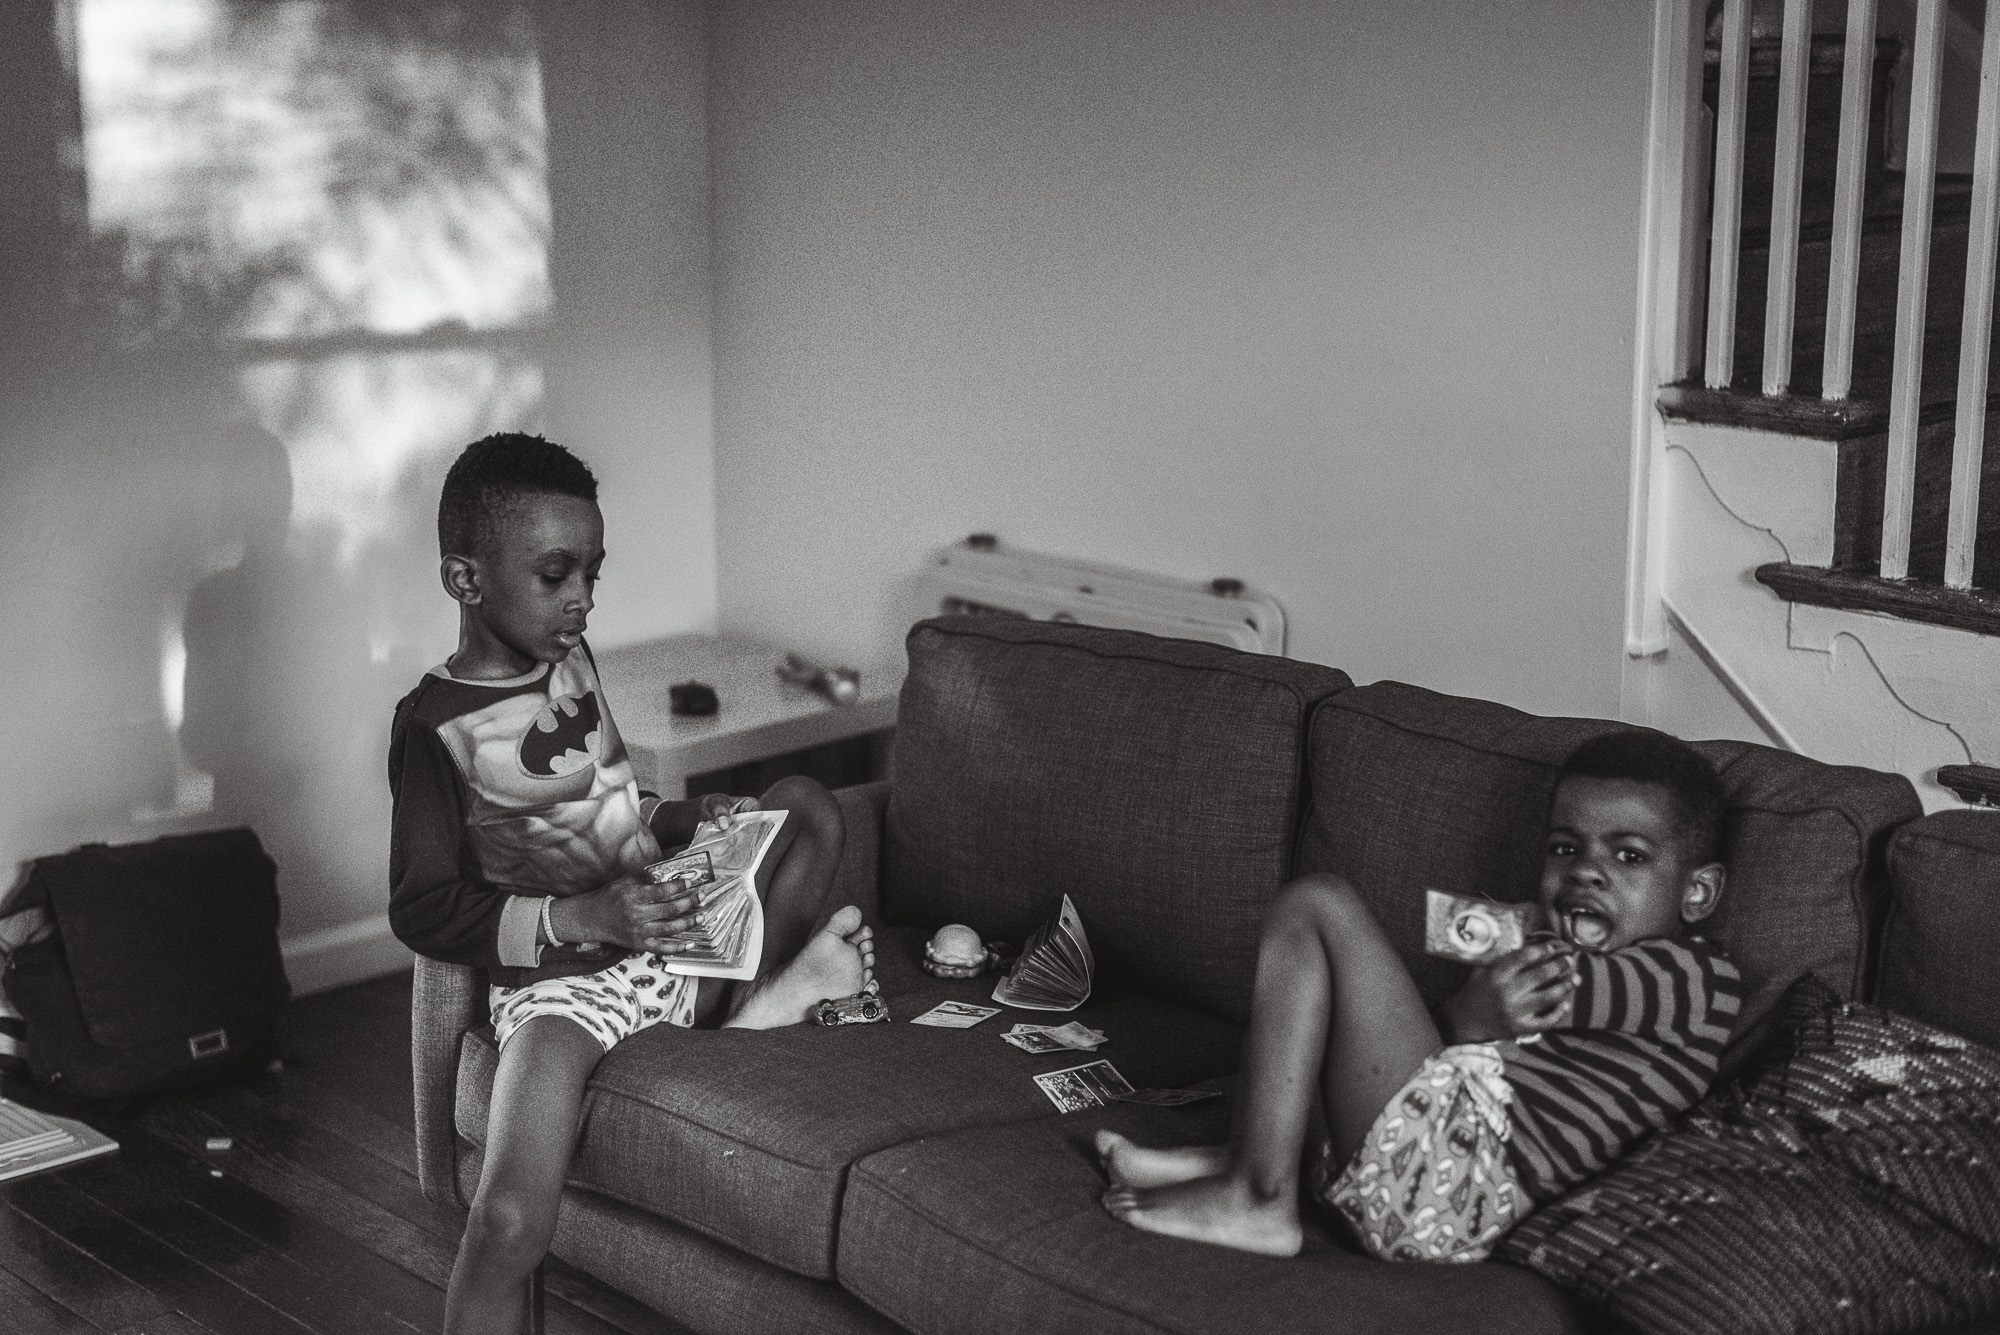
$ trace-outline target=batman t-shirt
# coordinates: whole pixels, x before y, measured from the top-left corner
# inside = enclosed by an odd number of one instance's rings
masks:
[[[390,744],[390,779],[394,802],[391,841],[391,923],[400,939],[420,955],[487,968],[494,983],[514,987],[539,978],[596,971],[624,956],[618,949],[533,948],[532,923],[519,943],[506,940],[501,918],[525,924],[525,903],[508,912],[509,898],[583,893],[658,859],[662,853],[642,813],[634,772],[611,717],[588,649],[580,645],[562,661],[504,681],[467,681],[434,667],[397,707]]]

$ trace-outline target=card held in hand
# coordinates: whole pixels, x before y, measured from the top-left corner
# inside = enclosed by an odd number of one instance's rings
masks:
[[[1036,1075],[1035,1081],[1060,1112],[1066,1113],[1107,1106],[1121,1095],[1132,1092],[1132,1087],[1108,1060],[1102,1059],[1082,1065]]]
[[[1089,997],[1094,977],[1094,959],[1079,917],[1070,898],[1064,894],[1058,916],[1036,930],[1009,971],[996,985],[991,998],[1005,1006],[1044,1011],[1071,1011],[1082,1005]]]
[[[1426,953],[1434,957],[1453,959],[1472,964],[1486,964],[1523,946],[1537,907],[1531,904],[1506,904],[1488,900],[1467,898],[1432,889],[1426,891]]]

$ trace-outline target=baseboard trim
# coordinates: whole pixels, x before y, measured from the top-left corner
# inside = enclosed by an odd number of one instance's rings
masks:
[[[414,967],[412,952],[394,937],[385,912],[362,920],[295,936],[281,942],[281,953],[294,996],[306,996]]]

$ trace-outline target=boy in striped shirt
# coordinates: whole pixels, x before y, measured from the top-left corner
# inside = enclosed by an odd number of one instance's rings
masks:
[[[1727,878],[1720,858],[1725,796],[1715,771],[1687,745],[1658,733],[1623,732],[1592,739],[1563,762],[1551,797],[1539,899],[1548,931],[1472,975],[1434,1019],[1384,931],[1353,886],[1328,873],[1303,877],[1279,891],[1265,917],[1233,1134],[1228,1145],[1146,1149],[1106,1130],[1097,1139],[1112,1184],[1103,1201],[1113,1216],[1148,1231],[1281,1256],[1300,1250],[1299,1170],[1310,1144],[1307,1189],[1346,1219],[1363,1248],[1386,1260],[1479,1261],[1528,1212],[1603,1169],[1699,1100],[1712,1082],[1740,1005],[1739,973],[1713,946],[1683,932],[1715,911]]]

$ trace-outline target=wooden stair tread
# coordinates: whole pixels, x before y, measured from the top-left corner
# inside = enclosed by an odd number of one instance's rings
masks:
[[[1789,601],[1840,609],[1877,613],[1989,635],[2000,635],[2000,592],[1980,589],[1956,590],[1914,580],[1890,580],[1860,572],[1778,563],[1757,567],[1755,578]]]

